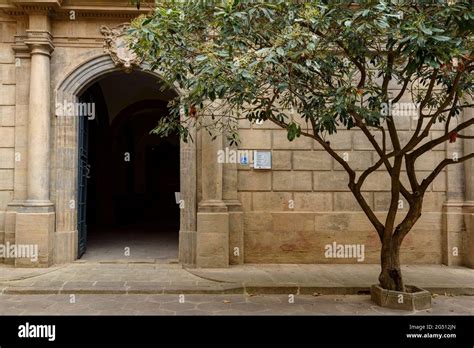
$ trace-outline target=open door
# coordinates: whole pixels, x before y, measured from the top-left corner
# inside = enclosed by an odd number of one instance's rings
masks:
[[[180,142],[177,134],[163,138],[149,133],[168,112],[168,97],[159,93],[156,77],[136,71],[129,74],[116,72],[103,77],[88,87],[78,96],[77,109],[86,114],[77,118],[78,137],[77,180],[77,198],[76,206],[78,238],[77,257],[86,260],[130,260],[136,257],[140,259],[178,259],[180,210],[175,200],[175,192],[180,192]],[[124,255],[124,246],[133,250],[132,255]]]
[[[86,250],[87,238],[87,224],[86,215],[87,211],[86,207],[87,199],[87,183],[89,176],[90,167],[88,163],[88,144],[89,122],[87,115],[79,115],[78,134],[78,191],[77,198],[78,196],[77,209],[78,247],[78,258],[82,257]],[[79,103],[93,103],[92,95],[86,93],[79,98]]]

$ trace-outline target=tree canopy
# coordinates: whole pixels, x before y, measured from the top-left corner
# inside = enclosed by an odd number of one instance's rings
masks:
[[[174,127],[186,136],[186,126],[178,113],[182,112],[189,117],[188,122],[195,122],[196,108],[203,109],[199,114],[216,116],[215,125],[226,128],[230,137],[236,140],[235,125],[231,120],[222,121],[222,116],[276,121],[286,128],[290,141],[302,134],[302,124],[309,124],[319,134],[335,132],[338,125],[343,125],[350,129],[360,120],[369,126],[379,126],[387,120],[381,113],[382,104],[390,99],[388,93],[389,81],[395,81],[404,86],[417,82],[427,87],[435,71],[436,90],[442,90],[429,96],[423,106],[433,110],[446,108],[456,95],[458,100],[465,94],[472,94],[473,85],[470,65],[473,46],[472,35],[474,13],[468,2],[457,2],[449,6],[444,2],[410,2],[363,1],[355,5],[347,1],[233,1],[160,1],[153,15],[139,18],[131,32],[136,40],[134,47],[151,65],[152,69],[160,69],[165,80],[184,91],[171,116],[160,125],[158,132],[168,132]],[[428,93],[423,89],[418,89],[413,96],[413,102],[420,104]],[[225,108],[207,103],[218,99],[225,102]],[[446,120],[446,113],[439,112],[434,122]],[[458,62],[457,69],[452,69],[453,60]]]
[[[158,1],[152,14],[138,18],[133,24],[130,33],[133,49],[149,63],[151,69],[159,71],[169,86],[179,88],[181,94],[171,104],[171,113],[162,119],[155,131],[162,136],[177,131],[186,139],[192,126],[227,135],[230,144],[238,142],[238,119],[270,121],[286,130],[289,141],[301,136],[311,137],[348,172],[348,186],[377,232],[382,244],[382,271],[379,282],[387,289],[404,289],[399,264],[399,251],[402,241],[421,215],[424,194],[437,175],[449,164],[459,163],[474,157],[471,153],[455,159],[447,158],[439,163],[430,174],[420,181],[415,170],[416,160],[443,142],[464,138],[469,142],[471,137],[463,132],[474,123],[474,118],[462,116],[462,110],[471,107],[474,88],[473,35],[474,11],[469,1],[404,1],[366,0],[355,3],[348,1],[271,1],[231,0],[227,1]],[[361,130],[380,159],[358,174],[326,138],[341,128]],[[361,187],[369,176],[380,167],[385,168],[390,177],[391,202],[385,221],[378,218],[361,193]],[[402,141],[397,125],[397,116],[387,111],[387,107],[409,101],[419,109],[418,118],[408,140]],[[410,206],[400,223],[396,223],[398,201],[402,195]],[[439,137],[428,138],[434,124],[443,122],[444,131]],[[409,185],[402,178],[402,166],[408,178]]]

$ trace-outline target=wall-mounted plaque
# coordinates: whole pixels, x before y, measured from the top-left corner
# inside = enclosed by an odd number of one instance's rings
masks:
[[[254,169],[271,169],[272,167],[272,160],[271,151],[254,151]]]

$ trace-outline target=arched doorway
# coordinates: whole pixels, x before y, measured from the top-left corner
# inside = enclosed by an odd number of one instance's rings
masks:
[[[175,229],[179,220],[179,262],[186,265],[194,265],[196,258],[196,143],[168,139],[165,143],[158,137],[149,135],[148,130],[156,121],[157,114],[162,115],[166,108],[167,100],[177,93],[171,90],[160,91],[160,76],[143,66],[126,75],[107,55],[101,55],[83,63],[71,72],[58,86],[55,92],[56,103],[79,103],[88,99],[95,99],[97,116],[86,132],[89,137],[87,144],[107,143],[115,148],[114,153],[122,155],[121,159],[126,160],[124,148],[128,145],[125,140],[112,143],[113,139],[128,139],[128,144],[133,144],[135,157],[131,152],[127,169],[122,169],[114,180],[95,171],[89,160],[95,161],[97,168],[109,162],[103,161],[103,152],[107,153],[107,148],[99,145],[92,154],[84,141],[84,117],[55,117],[54,122],[53,152],[54,164],[52,168],[55,178],[52,185],[52,199],[56,206],[56,226],[55,259],[57,263],[71,262],[80,255],[81,233],[81,219],[95,226],[117,226],[125,230],[132,225],[153,223],[160,228],[171,223]],[[164,157],[163,153],[174,158],[172,165],[167,167],[177,180],[165,189],[159,186],[153,178],[160,175],[160,166],[155,164]],[[81,190],[81,180],[86,175],[90,177],[86,183],[102,196],[95,200],[83,192],[91,192],[91,188]],[[105,181],[116,202],[108,207],[106,198],[111,196],[100,192]],[[174,195],[179,190],[181,199],[187,203],[178,211]],[[160,204],[170,204],[168,193],[173,191],[172,206],[160,207]],[[142,240],[141,246],[154,247],[150,240]],[[119,242],[121,256],[129,245]],[[179,214],[179,219],[169,219],[171,215],[167,209],[173,209],[173,214]],[[168,196],[166,202],[154,200],[155,196]],[[142,260],[144,255],[134,253],[132,248],[130,255]],[[196,130],[191,128],[191,134],[195,140]],[[176,233],[173,240],[176,256]],[[80,157],[87,149],[85,161]],[[156,258],[152,250],[148,258]],[[160,219],[165,214],[168,221]],[[93,205],[102,204],[101,209]],[[176,178],[177,167],[180,173]],[[142,232],[147,233],[146,225]],[[125,90],[118,93],[117,88]],[[115,156],[110,151],[108,156]],[[124,217],[123,211],[129,212]],[[112,168],[104,168],[110,172]]]
[[[78,187],[80,200],[78,215],[82,218],[78,220],[79,241],[78,256],[86,260],[147,260],[164,259],[173,260],[178,258],[179,206],[176,202],[176,194],[180,192],[179,172],[179,139],[176,134],[163,138],[151,133],[161,118],[168,114],[167,103],[176,95],[171,91],[162,89],[159,81],[154,76],[137,71],[131,73],[115,72],[103,76],[78,96],[82,106],[92,104],[88,108],[91,112],[80,120]]]

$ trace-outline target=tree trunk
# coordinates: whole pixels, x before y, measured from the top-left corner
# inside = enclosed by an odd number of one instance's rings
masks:
[[[400,252],[401,242],[395,241],[392,235],[392,237],[382,244],[381,257],[381,272],[379,276],[379,280],[381,287],[388,290],[405,291],[402,275],[400,267]]]

